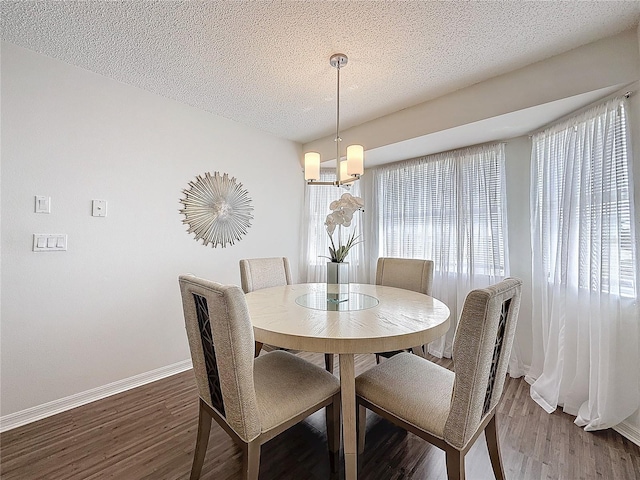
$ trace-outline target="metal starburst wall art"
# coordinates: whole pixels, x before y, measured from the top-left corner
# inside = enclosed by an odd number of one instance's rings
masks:
[[[197,176],[195,181],[189,182],[189,187],[182,192],[186,196],[179,201],[185,206],[180,211],[185,217],[182,223],[188,225],[187,233],[194,233],[196,241],[201,240],[205,246],[210,244],[214,248],[220,246],[225,247],[241,240],[251,225],[253,207],[247,191],[234,177],[229,178],[228,174],[221,175],[217,171],[212,175],[208,172],[201,176]]]

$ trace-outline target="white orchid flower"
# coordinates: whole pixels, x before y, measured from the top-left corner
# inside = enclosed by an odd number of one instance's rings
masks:
[[[336,220],[333,212],[326,217],[325,224],[327,231],[331,236],[335,230],[336,226]]]
[[[353,217],[354,212],[355,211],[351,210],[344,209],[342,212],[343,225],[347,226],[345,222],[349,222],[350,223]]]
[[[330,259],[334,262],[342,262],[353,245],[361,242],[354,232],[347,241],[345,245],[343,245],[340,237],[338,248],[334,245],[333,235],[337,226],[350,227],[355,213],[363,209],[364,205],[363,199],[359,197],[355,197],[348,193],[344,193],[341,198],[330,203],[329,207],[332,212],[327,215],[325,222],[326,229],[331,241],[330,253],[331,255]]]

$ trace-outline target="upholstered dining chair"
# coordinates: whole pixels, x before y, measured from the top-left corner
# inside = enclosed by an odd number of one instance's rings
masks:
[[[272,258],[262,258],[244,259],[240,260],[240,269],[242,290],[246,293],[261,289],[292,284],[289,263],[287,257],[274,257]],[[327,371],[333,372],[334,364],[334,354],[325,354],[325,366]],[[258,356],[263,346],[261,342],[256,342],[255,347],[255,356]]]
[[[227,286],[190,275],[180,275],[179,280],[186,328],[199,395],[199,420],[196,444],[190,479],[199,479],[206,453],[212,417],[243,449],[242,479],[258,480],[261,445],[321,408],[326,407],[326,423],[332,471],[336,472],[340,441],[340,393],[339,380],[328,372],[288,352],[276,351],[254,358],[254,340],[252,326],[243,292],[236,286]]]
[[[418,292],[427,295],[431,295],[433,283],[434,262],[430,260],[381,257],[377,260],[376,277],[376,285],[389,286]],[[426,356],[426,351],[427,345],[413,347],[409,350],[421,356]],[[388,358],[400,352],[398,351],[382,352],[376,354],[376,362],[380,363],[380,357]]]
[[[287,285],[292,284],[289,262],[286,257],[274,257],[272,258],[262,258],[244,259],[240,260],[241,285],[244,292],[248,293],[256,290],[278,286]]]
[[[466,298],[454,340],[453,355],[455,373],[416,355],[401,353],[367,371],[356,378],[356,390],[358,409],[358,440],[360,453],[364,450],[366,408],[371,410],[445,451],[448,476],[449,480],[465,480],[464,457],[482,431],[484,432],[495,477],[499,480],[505,479],[500,453],[495,414],[502,393],[518,315],[521,293],[521,280],[509,278],[491,287],[471,291]]]

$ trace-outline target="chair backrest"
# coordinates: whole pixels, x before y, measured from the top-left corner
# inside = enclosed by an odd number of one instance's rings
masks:
[[[434,262],[430,260],[394,258],[380,257],[377,262],[376,275],[376,285],[389,286],[414,291],[431,296],[433,281]]]
[[[455,336],[453,347],[453,354],[455,377],[450,413],[445,425],[444,437],[447,442],[458,448],[462,448],[473,436],[486,416],[496,408],[502,394],[509,359],[512,347],[520,303],[522,281],[514,278],[508,278],[494,285],[483,289],[473,290],[467,295]]]
[[[240,269],[242,290],[246,293],[261,289],[291,284],[291,277],[289,263],[287,257],[276,257],[272,258],[264,258],[246,259],[240,260]]]
[[[192,358],[193,367],[200,398],[217,411],[243,440],[250,441],[257,437],[261,430],[253,378],[254,346],[253,330],[244,294],[238,286],[227,286],[190,275],[181,275],[179,279],[187,334]]]

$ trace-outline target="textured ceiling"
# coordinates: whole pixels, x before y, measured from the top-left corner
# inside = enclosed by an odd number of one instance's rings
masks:
[[[640,21],[640,2],[579,1],[559,2],[410,2],[253,2],[51,1],[1,2],[2,39],[112,78],[292,140],[305,142],[330,134],[335,128],[335,95],[336,73],[327,60],[336,51],[349,56],[349,63],[341,72],[341,124],[345,128],[397,111],[633,27]]]

